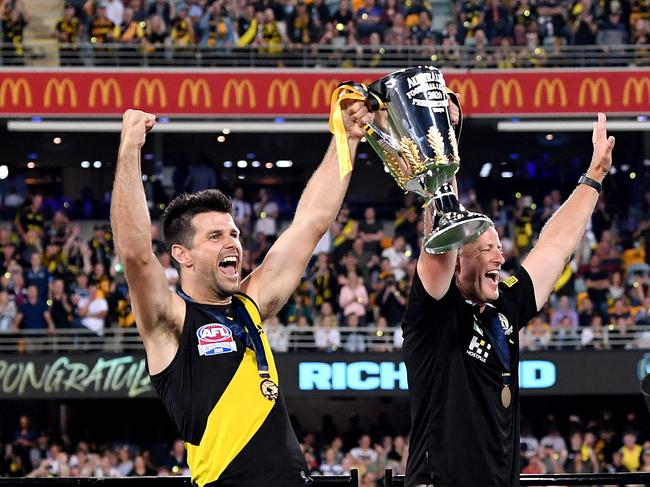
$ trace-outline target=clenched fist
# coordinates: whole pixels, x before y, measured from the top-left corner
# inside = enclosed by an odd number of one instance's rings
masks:
[[[364,101],[357,100],[344,100],[341,105],[344,125],[349,138],[356,139],[361,139],[365,134],[364,126],[369,122],[373,120],[373,114],[368,109]]]
[[[155,116],[151,114],[138,110],[129,109],[123,114],[122,123],[121,139],[123,144],[127,144],[134,145],[141,149],[145,142],[146,134],[155,126]]]

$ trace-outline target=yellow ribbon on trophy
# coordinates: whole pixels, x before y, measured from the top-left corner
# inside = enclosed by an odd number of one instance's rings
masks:
[[[351,85],[341,85],[336,88],[332,94],[331,99],[329,123],[329,130],[335,137],[336,146],[339,163],[340,178],[343,179],[352,171],[352,165],[346,130],[343,121],[342,109],[340,105],[343,100],[356,100],[365,101],[367,96]]]

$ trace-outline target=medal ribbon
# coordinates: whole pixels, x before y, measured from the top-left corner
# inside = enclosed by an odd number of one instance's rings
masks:
[[[366,95],[361,91],[351,85],[341,85],[335,89],[331,96],[330,107],[329,130],[334,135],[335,139],[339,164],[340,180],[344,179],[352,170],[351,156],[347,138],[347,135],[343,121],[342,109],[340,105],[343,100],[357,100],[366,101]]]
[[[214,319],[219,323],[229,328],[235,336],[241,340],[247,347],[252,349],[255,353],[258,371],[261,378],[270,378],[269,367],[264,348],[259,331],[252,321],[244,306],[239,304],[239,300],[233,299],[233,306],[236,322],[229,320],[223,312],[219,312],[207,305],[194,302],[189,296],[179,289],[177,292],[182,299],[189,303],[194,305]],[[244,327],[241,326],[237,323],[243,323]]]

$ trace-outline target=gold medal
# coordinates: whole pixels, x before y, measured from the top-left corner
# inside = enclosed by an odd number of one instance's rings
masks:
[[[501,393],[501,401],[504,408],[508,408],[510,406],[511,402],[511,392],[508,385],[504,385],[502,390]]]
[[[270,401],[274,401],[278,399],[279,393],[278,387],[273,381],[269,379],[264,379],[260,385],[260,389],[264,397]]]

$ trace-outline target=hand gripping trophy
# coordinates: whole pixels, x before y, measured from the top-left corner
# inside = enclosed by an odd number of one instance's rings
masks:
[[[442,73],[437,68],[425,66],[399,70],[376,81],[368,86],[354,82],[346,82],[338,87],[332,98],[331,130],[336,133],[336,108],[340,100],[345,98],[364,99],[369,109],[375,113],[374,120],[365,126],[368,141],[380,157],[388,171],[402,189],[416,193],[425,199],[433,217],[431,228],[425,229],[423,249],[430,253],[437,254],[458,248],[480,236],[492,223],[489,218],[481,214],[467,211],[459,202],[452,188],[452,179],[458,170],[460,161],[457,137],[450,120],[449,98],[454,93],[448,93]],[[339,156],[348,149],[347,145],[342,148],[337,139]]]

